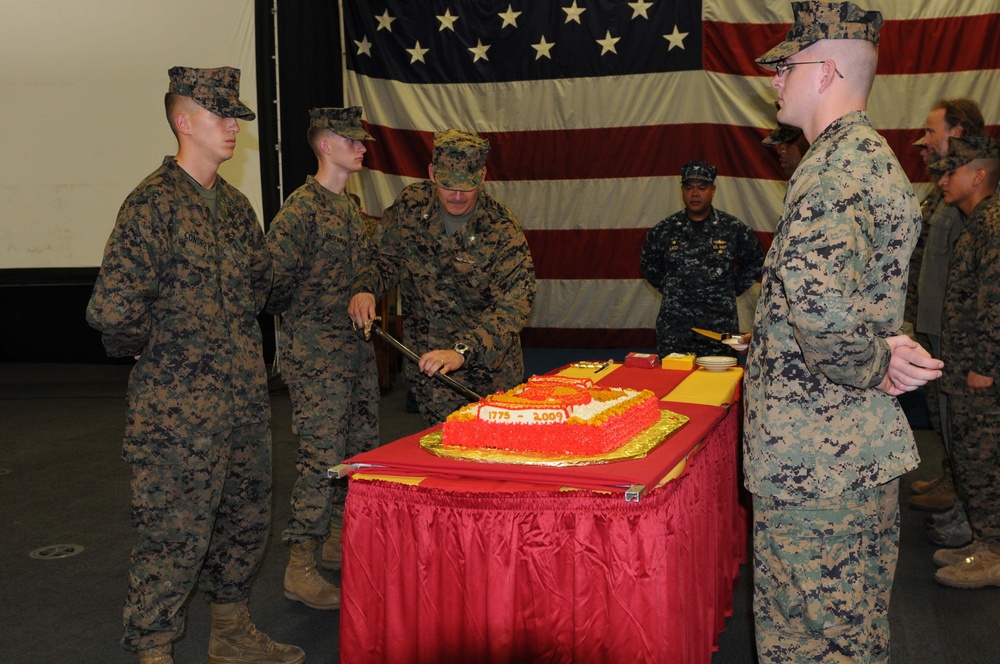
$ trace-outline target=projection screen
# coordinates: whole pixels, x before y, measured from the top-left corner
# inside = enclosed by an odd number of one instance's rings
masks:
[[[120,203],[141,180],[177,149],[164,114],[163,97],[168,88],[167,70],[174,65],[209,67],[228,65],[241,68],[241,99],[257,112],[253,0],[172,0],[168,2],[138,2],[134,0],[104,0],[98,3],[49,0],[42,2],[0,2],[0,119],[4,146],[0,149],[0,268],[98,267]],[[235,157],[221,167],[221,174],[248,196],[260,217],[261,195],[257,122],[241,122]]]

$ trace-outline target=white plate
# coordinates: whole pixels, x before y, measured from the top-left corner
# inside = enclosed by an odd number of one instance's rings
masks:
[[[736,358],[725,356],[703,356],[695,358],[695,364],[709,371],[715,371],[719,372],[727,370],[730,367],[735,366],[737,362]]]
[[[722,341],[722,343],[726,344],[738,351],[742,351],[748,348],[749,343],[740,343],[739,338],[737,337],[732,337]]]

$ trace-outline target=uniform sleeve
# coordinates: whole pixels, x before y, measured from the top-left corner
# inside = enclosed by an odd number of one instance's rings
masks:
[[[536,282],[532,259],[527,241],[516,220],[511,217],[509,232],[504,234],[496,247],[497,260],[493,264],[491,279],[494,293],[492,304],[478,319],[478,325],[469,332],[468,340],[476,351],[472,361],[493,370],[501,365],[509,349],[526,323],[536,295]]]
[[[1000,343],[997,343],[997,335],[1000,330],[1000,206],[993,206],[994,218],[988,226],[988,232],[983,234],[981,241],[984,248],[983,256],[979,263],[981,269],[977,302],[977,328],[975,332],[977,365],[972,369],[978,374],[991,377],[996,381],[1000,379]]]
[[[663,235],[664,222],[661,222],[648,231],[641,250],[640,261],[640,268],[644,277],[653,288],[662,293],[666,277],[665,263],[662,258],[664,240]]]
[[[296,206],[286,203],[274,218],[266,237],[266,245],[273,264],[273,281],[265,309],[269,314],[280,314],[285,312],[292,302],[303,271],[307,269],[312,260],[311,233]]]
[[[863,389],[871,388],[881,381],[888,369],[890,350],[867,319],[867,303],[861,289],[872,253],[871,241],[865,235],[871,218],[861,206],[865,198],[856,183],[834,183],[817,178],[812,187],[806,189],[795,204],[790,217],[788,233],[790,240],[784,254],[777,261],[789,308],[789,320],[807,367],[812,373],[825,375],[831,382]],[[902,298],[902,282],[898,294]]]
[[[402,262],[401,248],[403,231],[401,225],[405,218],[400,212],[401,201],[397,199],[395,203],[384,211],[381,221],[371,234],[366,253],[369,259],[358,266],[352,289],[354,293],[369,292],[377,299],[399,281]]]
[[[141,354],[150,336],[153,304],[159,291],[158,252],[152,239],[150,229],[160,227],[161,221],[154,205],[127,200],[121,208],[114,228],[106,245],[101,268],[86,313],[87,322],[101,333],[103,346],[110,357],[122,357]]]
[[[745,292],[761,277],[764,259],[764,252],[759,240],[753,230],[740,220],[736,219],[736,229],[737,249],[735,257],[734,278],[735,294],[739,295]]]

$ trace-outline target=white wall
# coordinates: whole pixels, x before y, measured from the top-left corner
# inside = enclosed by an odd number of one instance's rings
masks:
[[[164,156],[176,152],[176,144],[164,115],[163,96],[168,86],[167,70],[174,65],[202,67],[233,66],[242,69],[240,98],[257,112],[253,0],[103,0],[89,4],[67,0],[4,1],[0,3],[0,268],[97,267],[121,202],[143,177],[158,167]],[[235,157],[221,167],[221,174],[249,197],[259,216],[262,210],[257,122],[242,122]]]

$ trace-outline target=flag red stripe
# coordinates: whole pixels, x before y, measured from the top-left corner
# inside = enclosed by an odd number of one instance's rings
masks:
[[[922,74],[979,70],[986,63],[1000,63],[1000,13],[980,16],[960,16],[944,18],[897,20],[888,20],[882,28],[878,71],[880,75]],[[760,24],[703,22],[704,68],[709,71],[742,76],[768,75],[754,61],[783,39],[791,24]],[[924,44],[925,48],[914,48],[914,44]]]
[[[678,176],[681,165],[692,159],[703,159],[717,165],[721,176],[781,180],[783,176],[774,155],[759,143],[770,130],[719,124],[680,124],[613,128],[481,133],[492,145],[487,162],[488,178],[492,180],[522,180],[599,179]],[[426,178],[434,133],[399,129],[369,124],[367,128],[377,141],[367,144],[366,167],[377,171],[414,178]]]
[[[639,265],[640,253],[648,228],[626,228],[619,229],[533,230],[525,230],[535,268],[536,279],[584,280],[639,279],[643,278]],[[757,231],[756,234],[766,252],[773,238],[773,232]]]

